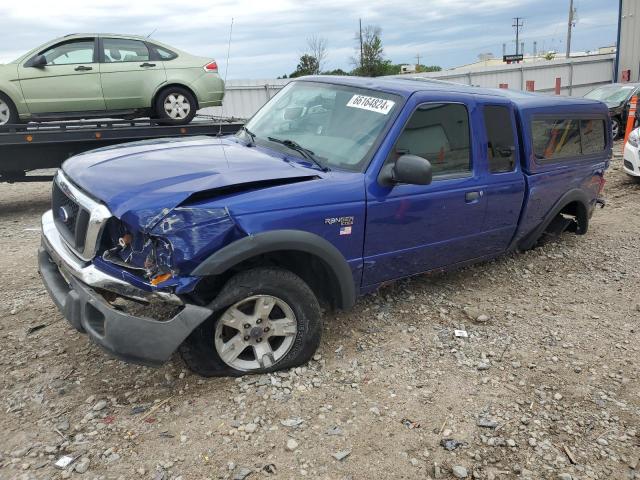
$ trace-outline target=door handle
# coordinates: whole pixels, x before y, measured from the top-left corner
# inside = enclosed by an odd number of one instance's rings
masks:
[[[75,68],[75,71],[89,71],[93,69],[92,67],[83,66],[79,66]]]
[[[142,64],[141,63],[140,67],[155,67],[156,65],[157,64],[149,63],[146,62]]]
[[[465,195],[465,202],[468,203],[477,203],[481,198],[484,192],[480,191],[472,191],[470,192],[466,192]]]

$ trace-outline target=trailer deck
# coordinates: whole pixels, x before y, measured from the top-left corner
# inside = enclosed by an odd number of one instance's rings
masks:
[[[197,117],[191,124],[180,126],[171,126],[163,125],[152,119],[120,120],[98,120],[71,122],[48,122],[0,126],[0,182],[50,181],[52,175],[27,175],[36,170],[57,168],[69,157],[95,148],[138,140],[173,137],[205,135],[212,136],[234,134],[243,124],[232,119],[217,119],[210,117]]]

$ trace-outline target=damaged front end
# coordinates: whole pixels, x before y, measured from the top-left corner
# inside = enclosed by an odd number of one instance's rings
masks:
[[[213,208],[202,205],[182,205],[151,218],[145,227],[135,226],[125,220],[133,217],[123,216],[123,220],[114,217],[108,223],[103,236],[103,248],[101,256],[94,261],[104,268],[119,269],[132,281],[136,279],[154,287],[172,291],[178,294],[186,294],[194,289],[200,278],[188,274],[212,252],[233,241],[247,235],[236,224],[227,208]]]

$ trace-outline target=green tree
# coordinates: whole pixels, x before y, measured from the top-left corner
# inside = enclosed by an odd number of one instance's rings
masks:
[[[441,66],[433,65],[429,66],[420,64],[416,66],[416,72],[420,73],[429,72],[438,72],[442,70]]]
[[[330,75],[347,76],[350,74],[349,73],[339,68],[336,69],[328,71],[325,71],[320,74],[324,75]]]
[[[307,75],[312,75],[318,73],[318,64],[316,58],[311,55],[307,54],[303,54],[300,59],[295,71],[289,75],[289,78],[294,78]]]
[[[369,76],[373,77],[386,74],[390,61],[385,61],[384,56],[384,51],[381,38],[382,31],[379,26],[369,25],[364,28],[360,36],[360,32],[356,32],[356,55],[351,59],[355,67],[352,73],[359,76]]]

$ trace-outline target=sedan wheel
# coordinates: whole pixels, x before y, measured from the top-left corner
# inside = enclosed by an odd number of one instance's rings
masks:
[[[168,117],[174,120],[184,120],[189,116],[192,107],[188,99],[183,94],[171,94],[166,97],[164,104],[164,109]]]
[[[217,323],[215,331],[215,345],[216,351],[224,363],[233,368],[240,371],[248,371],[270,367],[286,356],[293,344],[298,331],[296,317],[291,307],[281,299],[270,295],[255,295],[235,303],[224,312]]]
[[[0,125],[5,125],[9,123],[10,123],[11,115],[11,110],[7,102],[5,102],[1,97],[0,99]]]

